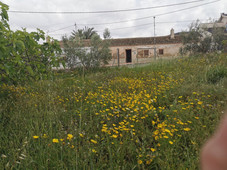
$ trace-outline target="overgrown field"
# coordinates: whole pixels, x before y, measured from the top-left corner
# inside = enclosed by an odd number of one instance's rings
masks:
[[[60,72],[55,73],[52,80],[39,81],[19,86],[1,84],[0,95],[0,152],[1,156],[0,163],[0,169],[79,169],[188,169],[199,169],[199,155],[200,149],[205,140],[212,134],[224,111],[227,97],[227,54],[214,54],[203,56],[176,59],[169,61],[159,61],[144,67],[107,69],[93,73],[87,73],[85,77],[80,76],[78,71],[64,73]]]

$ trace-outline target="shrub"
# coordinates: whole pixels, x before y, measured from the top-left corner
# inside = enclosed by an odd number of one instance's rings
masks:
[[[61,50],[59,44],[56,40],[52,40],[52,42],[40,44],[39,42],[45,40],[45,35],[43,31],[39,29],[35,32],[27,33],[26,29],[14,31],[11,30],[8,21],[8,13],[7,15],[8,6],[0,2],[0,18],[1,16],[0,25],[0,81],[4,83],[13,83],[15,84],[19,82],[23,82],[34,79],[43,79],[48,76],[53,66],[59,65],[58,58],[55,56],[60,56]]]
[[[213,67],[208,70],[206,74],[208,84],[209,83],[210,83],[214,84],[218,82],[225,77],[227,77],[227,68],[223,66],[216,66],[214,67]]]

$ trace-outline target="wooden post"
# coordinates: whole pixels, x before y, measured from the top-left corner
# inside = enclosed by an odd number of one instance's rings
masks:
[[[117,48],[117,56],[118,64],[118,68],[120,66],[120,62],[119,53],[119,48]]]

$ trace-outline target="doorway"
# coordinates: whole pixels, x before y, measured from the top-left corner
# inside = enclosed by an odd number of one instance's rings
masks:
[[[131,49],[127,49],[129,50],[126,50],[126,63],[131,63],[132,61],[132,53]]]

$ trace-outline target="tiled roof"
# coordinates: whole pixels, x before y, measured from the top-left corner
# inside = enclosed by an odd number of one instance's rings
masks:
[[[126,46],[143,45],[150,45],[154,44],[154,37],[140,37],[136,38],[129,38],[113,39],[107,40],[110,41],[110,46]],[[170,39],[170,36],[163,36],[155,37],[155,40],[156,44],[172,44],[181,43],[180,35],[175,35],[175,37],[174,39]],[[90,44],[90,40],[84,40],[84,44],[85,46],[89,46]],[[63,47],[63,43],[64,42],[60,41],[60,46]]]
[[[154,44],[154,37],[141,37],[137,38],[132,38],[116,39],[111,39],[111,46],[124,46],[141,45],[149,45]],[[174,39],[170,39],[170,36],[163,36],[155,37],[155,40],[156,44],[168,44],[177,43],[181,43],[180,37],[178,34],[176,37],[176,34]]]

